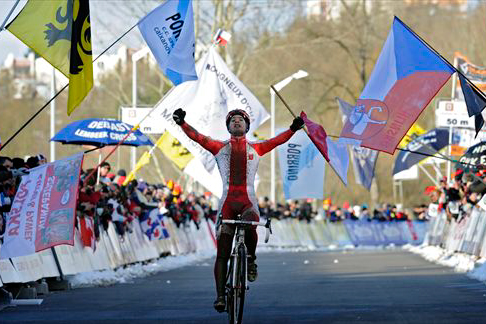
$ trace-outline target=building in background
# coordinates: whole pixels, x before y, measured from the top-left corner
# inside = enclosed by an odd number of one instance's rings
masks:
[[[50,87],[52,75],[52,65],[42,58],[37,56],[34,52],[30,51],[25,57],[15,57],[12,53],[8,54],[0,69],[3,72],[7,72],[13,80],[14,96],[15,99],[30,98],[38,96],[47,99],[51,98]],[[93,74],[95,85],[99,85],[99,81],[102,76],[113,71],[119,66],[124,72],[131,63],[131,56],[137,49],[128,48],[122,44],[114,54],[105,54],[95,61],[93,65]],[[69,81],[63,74],[56,70],[56,88],[59,89]],[[147,59],[154,65],[157,64],[150,54]]]
[[[466,12],[471,7],[475,5],[474,1],[466,0],[405,0],[401,3],[397,1],[360,0],[363,1],[367,12],[370,13],[375,8],[379,6],[381,10],[389,11],[393,14],[393,7],[397,5],[414,6],[421,6],[432,5],[444,9],[457,9],[462,12]],[[343,10],[344,10],[346,5],[356,4],[358,0],[307,0],[306,5],[306,15],[308,19],[316,19],[335,20],[340,18]]]

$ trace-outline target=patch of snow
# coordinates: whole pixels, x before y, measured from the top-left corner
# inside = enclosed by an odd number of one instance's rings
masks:
[[[475,269],[471,270],[467,275],[468,277],[482,281],[486,281],[486,262],[482,262],[484,263],[478,265]]]
[[[170,256],[156,260],[147,264],[135,264],[114,270],[108,270],[85,272],[77,274],[69,278],[72,288],[99,286],[106,286],[118,283],[126,283],[131,282],[136,278],[146,277],[159,272],[171,270],[200,262],[204,260],[215,256],[216,250],[207,250],[191,254],[175,256]],[[166,283],[170,284],[170,280]]]
[[[404,249],[421,256],[425,259],[431,262],[445,266],[453,268],[457,272],[461,273],[465,273],[474,269],[476,261],[476,256],[457,252],[451,252],[437,246],[424,245],[418,246],[406,245],[402,247]]]

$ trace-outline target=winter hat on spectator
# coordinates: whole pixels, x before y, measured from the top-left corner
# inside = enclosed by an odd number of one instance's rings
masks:
[[[36,157],[38,160],[38,162],[47,163],[47,160],[44,155],[40,153],[40,155],[39,153]]]
[[[180,195],[182,192],[182,188],[180,186],[176,184],[174,187],[174,188],[172,192],[173,195],[176,196]]]
[[[146,182],[145,182],[142,180],[138,182],[138,184],[137,189],[141,191],[143,191],[146,187],[147,189],[147,185]]]
[[[113,182],[114,182],[119,185],[122,186],[126,178],[126,171],[124,169],[120,169],[119,171],[118,169],[117,175],[114,180]]]
[[[425,189],[424,194],[426,195],[430,195],[435,189],[436,191],[436,187],[434,186],[427,186]]]
[[[21,168],[26,167],[26,165],[24,159],[17,157],[16,157],[12,159],[13,167],[13,169],[17,169]]]
[[[174,187],[174,183],[173,180],[168,180],[167,185],[166,183],[167,189],[168,187],[171,191]]]
[[[33,168],[38,166],[39,165],[39,161],[37,157],[38,156],[32,156],[28,158],[26,163],[28,168]]]
[[[462,181],[463,170],[459,169],[454,173],[454,180],[458,181]]]
[[[447,190],[446,194],[449,201],[454,201],[461,200],[461,196],[458,190],[453,188],[451,188]]]

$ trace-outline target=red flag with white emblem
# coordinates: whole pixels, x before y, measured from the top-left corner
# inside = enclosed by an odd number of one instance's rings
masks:
[[[330,161],[328,153],[327,140],[326,142],[327,135],[323,127],[319,124],[315,123],[309,119],[303,110],[299,116],[303,119],[308,131],[308,135],[311,140],[316,146],[317,148],[325,158],[327,162],[331,162]]]

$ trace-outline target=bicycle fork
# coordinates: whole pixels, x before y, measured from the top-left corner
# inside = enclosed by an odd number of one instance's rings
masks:
[[[245,254],[247,259],[245,263],[243,278],[245,278],[245,285],[244,289],[249,290],[247,279],[246,281],[248,270],[248,258],[249,258],[248,254],[247,249],[244,243],[245,235],[245,231],[243,228],[239,228],[236,238],[236,242],[235,247],[231,256],[233,259],[232,279],[233,287],[231,288],[237,288],[238,267],[239,250],[242,246],[245,250]]]

